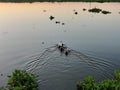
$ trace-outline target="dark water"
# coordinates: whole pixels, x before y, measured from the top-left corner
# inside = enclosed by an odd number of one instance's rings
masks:
[[[3,76],[0,76],[0,86],[6,85],[7,81],[7,75],[10,74],[16,68],[24,69],[30,72],[37,74],[38,76],[37,80],[40,90],[76,90],[76,81],[82,81],[86,75],[94,75],[96,82],[104,79],[113,78],[113,73],[115,69],[120,69],[120,29],[120,13],[119,15],[120,9],[120,3],[79,3],[31,3],[33,4],[25,3],[0,3],[0,75],[2,72]],[[55,44],[59,42],[59,41],[63,41],[71,50],[70,55],[66,56],[60,52],[57,48]],[[100,13],[98,14],[90,13],[87,11],[83,11],[83,8],[88,9],[93,8],[96,7],[112,12],[111,14],[105,15]],[[49,19],[50,15],[56,17],[52,20]],[[79,12],[76,16],[75,12]],[[56,23],[56,21],[61,23]]]
[[[76,50],[71,50],[70,54],[67,56],[60,52],[58,48],[55,46],[53,47],[47,48],[43,53],[39,54],[36,55],[29,58],[29,62],[25,63],[22,69],[23,69],[36,74],[39,75],[38,80],[39,89],[48,90],[46,89],[61,90],[69,90],[67,89],[75,90],[76,86],[75,85],[79,80],[83,80],[84,77],[87,76],[88,73],[96,78],[96,81],[99,81],[103,79],[113,78],[113,72],[116,65],[111,62],[108,60],[101,59],[96,57],[92,57],[88,55],[86,55],[80,52],[74,51]]]

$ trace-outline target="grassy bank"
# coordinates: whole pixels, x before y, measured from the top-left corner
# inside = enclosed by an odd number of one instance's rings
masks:
[[[109,80],[108,78],[108,80],[104,80],[100,82],[96,83],[98,82],[94,82],[94,78],[91,76],[87,76],[84,81],[85,82],[78,82],[77,85],[77,90],[120,90],[120,71],[118,70],[117,69],[114,73],[114,79]]]
[[[120,0],[0,0],[0,2],[31,2],[29,3],[36,2],[120,2]]]

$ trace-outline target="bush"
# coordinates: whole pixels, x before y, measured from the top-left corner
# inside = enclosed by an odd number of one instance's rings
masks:
[[[98,83],[94,82],[94,78],[91,76],[87,76],[84,81],[85,82],[77,82],[77,90],[120,90],[120,71],[119,70],[115,70],[114,75],[115,78],[111,80],[104,80]]]
[[[33,74],[29,73],[24,70],[15,70],[12,74],[11,76],[7,76],[9,77],[8,84],[8,89],[13,90],[37,90],[36,76]]]
[[[119,70],[115,70],[114,72],[114,76],[116,80],[120,80],[120,71]]]

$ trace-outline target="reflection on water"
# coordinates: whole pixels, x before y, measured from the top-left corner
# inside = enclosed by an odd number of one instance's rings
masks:
[[[97,81],[107,78],[113,78],[113,69],[120,69],[120,64],[119,66],[120,60],[120,30],[120,13],[119,15],[120,9],[120,3],[89,3],[67,2],[65,3],[31,3],[33,4],[27,3],[0,3],[0,75],[2,72],[3,76],[0,76],[0,82],[1,82],[0,86],[5,85],[7,81],[7,75],[11,73],[15,68],[23,68],[29,71],[34,73],[39,74],[38,81],[40,89],[45,90],[50,88],[54,90],[75,90],[76,86],[75,87],[76,82],[83,79],[86,75],[93,75]],[[60,53],[55,46],[49,47],[59,41],[65,42],[72,50],[70,55],[66,56]],[[90,13],[86,10],[88,10],[95,7],[104,10],[112,12],[112,13],[107,15]],[[56,17],[50,21],[50,16]],[[41,51],[47,48],[44,52]]]

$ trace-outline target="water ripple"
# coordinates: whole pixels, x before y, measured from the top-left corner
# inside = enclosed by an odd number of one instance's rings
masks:
[[[67,81],[67,85],[68,83],[68,81],[71,80],[71,82],[75,80],[76,81],[81,79],[82,80],[85,76],[90,74],[94,75],[97,79],[98,80],[104,79],[107,78],[112,78],[113,76],[113,74],[112,73],[115,67],[115,64],[114,64],[108,60],[100,58],[97,57],[84,54],[71,49],[71,51],[69,55],[67,56],[60,52],[58,48],[55,46],[51,46],[53,47],[46,48],[43,52],[32,56],[28,58],[26,58],[30,60],[24,64],[22,68],[30,72],[34,73],[38,75],[38,83],[40,88],[42,88],[42,90],[45,90],[51,87],[55,87],[54,86],[54,85],[58,85],[57,83],[64,85],[65,85]],[[63,80],[64,80],[64,82],[60,81]],[[52,85],[51,83],[53,83],[53,86]],[[56,80],[56,84],[55,82]]]

